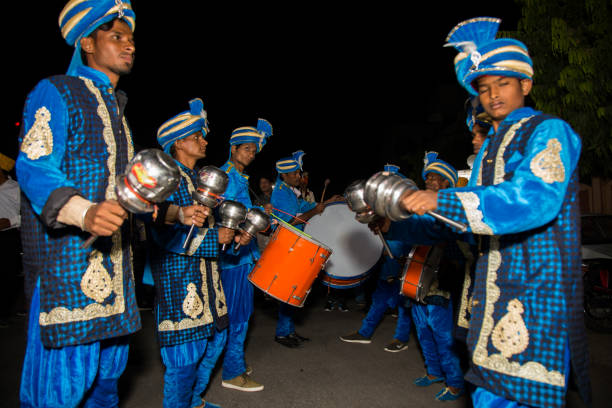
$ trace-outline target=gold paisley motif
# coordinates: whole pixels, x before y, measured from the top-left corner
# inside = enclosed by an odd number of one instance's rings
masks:
[[[516,133],[521,126],[525,123],[530,120],[533,116],[529,116],[522,119],[510,127],[508,131],[504,135],[504,137],[497,152],[495,165],[494,170],[494,179],[493,184],[496,185],[501,183],[504,181],[505,173],[505,162],[504,157],[505,151],[507,147],[515,137]]]
[[[187,294],[183,302],[182,308],[184,313],[191,318],[194,319],[203,312],[203,306],[202,301],[199,297],[197,293],[197,289],[195,284],[189,283],[187,287]]]
[[[51,113],[47,108],[43,106],[36,111],[35,116],[35,122],[25,136],[21,145],[21,151],[25,153],[30,160],[36,160],[44,156],[51,154],[53,150],[53,137],[52,130],[49,124],[51,117]]]
[[[540,178],[546,183],[551,184],[554,182],[563,182],[565,179],[565,169],[560,154],[562,146],[558,139],[554,138],[549,140],[548,140],[546,148],[535,156],[530,163],[530,168],[534,175]]]
[[[501,352],[502,356],[508,359],[514,355],[519,354],[526,350],[529,344],[529,333],[521,315],[523,314],[524,310],[523,304],[517,299],[513,299],[508,303],[507,310],[507,314],[502,317],[495,327],[491,337],[491,341],[494,347]]]
[[[112,292],[111,282],[111,278],[103,263],[102,254],[97,250],[93,250],[90,254],[89,265],[85,273],[82,278],[80,286],[83,293],[89,298],[94,300],[99,303],[102,303],[105,299],[109,297]]]

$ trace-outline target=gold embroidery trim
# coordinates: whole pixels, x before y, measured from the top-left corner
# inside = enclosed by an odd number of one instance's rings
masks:
[[[469,326],[468,313],[471,314],[471,297],[468,296],[472,283],[471,276],[471,270],[475,260],[473,255],[469,248],[469,244],[457,240],[457,245],[463,254],[466,260],[464,271],[464,278],[458,314],[457,325],[468,330]]]
[[[208,228],[196,228],[196,235],[191,239],[189,247],[185,253],[187,255],[192,256],[196,251],[199,247],[204,239],[208,231]],[[190,177],[179,167],[179,171],[181,175],[187,183],[188,192],[191,194],[196,190],[192,182]],[[214,219],[212,216],[208,218],[209,228],[214,228]]]
[[[478,208],[480,205],[480,199],[474,192],[458,192],[455,193],[461,202],[464,208],[467,220],[473,233],[487,235],[493,235],[493,230],[483,221],[484,215]]]
[[[158,331],[160,332],[175,331],[189,329],[206,325],[213,322],[213,318],[210,306],[210,299],[209,299],[206,275],[206,261],[203,257],[200,261],[200,272],[202,283],[201,287],[202,299],[202,311],[203,315],[199,318],[191,317],[185,318],[177,322],[173,322],[170,320],[164,320],[158,324]],[[183,304],[183,310],[189,317],[189,315],[185,310],[185,304]],[[217,263],[213,261],[213,267],[214,269]],[[195,284],[193,284],[194,290],[197,288]]]
[[[500,288],[496,285],[497,273],[501,265],[501,257],[499,237],[493,235],[490,239],[486,280],[486,291],[482,325],[472,357],[473,362],[478,366],[507,375],[513,376],[561,387],[565,387],[565,377],[561,372],[554,370],[549,370],[539,362],[529,361],[522,364],[515,361],[510,361],[506,355],[518,354],[522,347],[526,347],[520,353],[524,352],[528,345],[528,332],[526,326],[517,346],[506,347],[500,344],[499,340],[501,327],[513,327],[508,322],[509,318],[503,323],[504,318],[510,315],[510,310],[513,310],[512,314],[516,315],[520,309],[524,309],[521,303],[517,300],[512,305],[508,304],[510,308],[509,313],[503,317],[496,327],[493,317],[495,306],[500,296]],[[513,125],[506,134],[497,153],[494,174],[494,185],[503,182],[505,174],[505,163],[503,157],[504,152],[520,126],[532,117],[527,117]],[[497,345],[492,344],[503,353],[489,355],[487,348],[488,342],[496,329]]]
[[[540,178],[546,183],[551,184],[554,182],[563,182],[565,179],[565,169],[560,154],[562,146],[558,139],[554,138],[549,140],[548,140],[546,148],[535,156],[530,163],[530,168],[534,175]]]
[[[217,261],[212,260],[211,263],[213,288],[215,292],[216,300],[216,305],[217,315],[220,317],[227,314],[227,304],[224,293],[218,270],[218,266]]]
[[[21,151],[25,153],[30,160],[36,160],[44,156],[50,155],[53,150],[53,137],[52,130],[49,124],[51,117],[51,113],[47,108],[43,106],[36,111],[35,116],[35,122],[25,136],[21,145]]]
[[[97,303],[89,304],[82,308],[69,309],[65,307],[57,307],[46,313],[42,311],[39,315],[39,322],[41,326],[91,320],[97,318],[101,318],[123,313],[125,309],[123,270],[123,261],[122,238],[119,230],[111,236],[112,246],[110,254],[110,259],[113,266],[112,291],[115,295],[113,303],[104,305]],[[108,156],[107,165],[109,172],[108,185],[105,192],[105,199],[116,199],[115,186],[117,176],[115,167],[117,151],[110,116],[99,89],[93,83],[90,79],[81,77],[85,85],[94,96],[98,102],[97,112],[104,126],[103,133],[103,138],[107,146]],[[96,255],[90,256],[88,270],[92,267],[92,262],[97,263]]]

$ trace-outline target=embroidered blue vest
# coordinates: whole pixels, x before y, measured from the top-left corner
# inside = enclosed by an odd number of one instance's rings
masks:
[[[39,319],[43,344],[51,348],[85,343],[132,333],[140,329],[140,317],[135,299],[129,233],[129,222],[125,222],[119,231],[111,237],[99,237],[90,248],[81,248],[81,243],[90,236],[75,227],[63,225],[56,220],[57,212],[75,193],[95,202],[116,198],[115,189],[116,176],[122,173],[133,154],[131,135],[123,114],[124,96],[114,92],[105,76],[97,75],[90,69],[84,69],[84,77],[57,76],[42,80],[26,100],[17,169],[20,184],[24,192],[21,209],[24,256],[33,264],[26,281],[33,283],[39,280],[41,305]]]

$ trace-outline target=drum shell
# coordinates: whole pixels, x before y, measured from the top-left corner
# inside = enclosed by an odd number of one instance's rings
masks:
[[[296,307],[302,307],[315,279],[333,252],[328,248],[298,231],[288,228],[280,224],[248,277],[251,283],[269,295],[281,301]]]
[[[428,294],[430,288],[433,281],[436,277],[442,250],[438,247],[421,245],[413,247],[405,264],[402,271],[400,294],[409,297],[417,302],[424,303],[424,299]]]

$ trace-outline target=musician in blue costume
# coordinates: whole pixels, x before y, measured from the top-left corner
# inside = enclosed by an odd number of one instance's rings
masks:
[[[165,365],[163,407],[218,407],[202,400],[201,395],[206,389],[211,373],[226,343],[228,322],[227,307],[218,269],[219,244],[232,242],[233,231],[226,228],[216,228],[210,209],[194,204],[192,194],[197,187],[196,162],[206,156],[207,136],[209,132],[206,112],[201,99],[194,99],[189,102],[189,110],[182,112],[161,125],[156,136],[163,150],[174,158],[179,168],[181,179],[178,189],[166,200],[173,205],[165,208],[169,211],[178,210],[178,219],[183,218],[185,213],[193,213],[194,208],[207,219],[194,217],[193,223],[201,226],[193,236],[184,250],[183,245],[191,227],[182,223],[166,224],[167,214],[163,211],[159,214],[151,231],[156,247],[149,253],[156,291],[155,304],[155,326],[162,360]]]
[[[233,247],[220,255],[219,265],[221,270],[221,277],[228,305],[229,325],[229,333],[223,363],[222,386],[228,388],[251,392],[263,390],[264,386],[250,378],[251,368],[245,363],[244,345],[248,329],[248,322],[253,310],[253,285],[248,281],[247,276],[253,268],[260,255],[256,240],[252,239],[246,245],[242,245],[236,254]],[[257,127],[247,126],[238,128],[233,131],[230,137],[230,159],[220,168],[226,172],[229,178],[229,182],[224,195],[225,199],[239,202],[249,209],[253,208],[249,193],[249,176],[244,173],[245,169],[255,158],[256,154],[260,152],[267,140],[272,134],[272,125],[264,119],[258,119]]]
[[[123,114],[127,97],[116,88],[120,76],[129,73],[133,65],[135,48],[133,38],[135,16],[129,1],[68,1],[60,15],[59,23],[63,37],[75,50],[66,75],[53,76],[40,81],[26,99],[20,138],[20,150],[16,165],[17,178],[24,194],[21,207],[24,258],[35,267],[28,269],[26,293],[31,303],[29,316],[27,346],[21,379],[20,400],[23,407],[113,407],[118,405],[117,381],[126,366],[129,348],[126,336],[139,330],[141,325],[135,297],[130,254],[129,223],[124,223],[127,214],[116,200],[115,187],[117,175],[121,174],[134,154],[130,130]],[[100,237],[92,247],[80,247],[92,233]]]
[[[394,258],[390,258],[385,251],[382,255],[384,259],[381,265],[376,287],[371,297],[371,304],[359,330],[354,333],[339,337],[343,342],[369,344],[373,334],[388,308],[398,308],[398,315],[395,333],[391,342],[383,350],[390,352],[399,352],[407,349],[410,336],[410,329],[412,324],[411,313],[411,301],[400,294],[401,267],[399,262],[400,258],[408,255],[412,246],[406,244],[400,240],[390,240],[387,235],[383,234]],[[399,166],[388,164],[383,167],[385,171],[403,176],[399,171]]]
[[[486,150],[489,141],[487,136],[491,126],[491,119],[480,103],[477,96],[472,95],[468,98],[466,124],[472,137],[473,152],[475,156],[472,167],[468,186],[474,186],[478,177],[483,154]],[[456,243],[463,254],[465,259],[464,280],[460,296],[457,302],[457,320],[455,330],[455,337],[465,342],[467,337],[467,331],[469,327],[475,266],[478,250],[477,246],[471,245],[467,242],[458,240]]]
[[[271,203],[274,209],[272,214],[301,230],[305,227],[304,223],[315,215],[323,212],[326,204],[343,198],[336,195],[322,203],[310,203],[297,196],[292,187],[298,188],[300,184],[300,175],[303,168],[303,159],[304,151],[295,151],[291,156],[277,160],[276,167],[278,174],[271,198]],[[280,301],[279,310],[279,316],[276,328],[275,341],[289,348],[298,347],[309,339],[296,333],[293,320],[294,307]]]
[[[403,198],[401,205],[406,210],[419,213],[431,210],[468,225],[478,242],[480,251],[476,268],[468,343],[472,366],[465,378],[477,387],[472,395],[474,406],[533,406],[564,407],[571,365],[579,392],[586,403],[590,403],[587,343],[584,330],[580,262],[580,224],[578,200],[578,163],[581,147],[580,137],[562,120],[525,106],[525,98],[531,90],[533,73],[532,61],[524,44],[511,38],[492,39],[490,33],[496,30],[500,20],[483,17],[461,22],[446,39],[460,50],[455,66],[464,64],[464,75],[460,83],[476,91],[485,110],[492,118],[492,127],[476,185],[436,192],[420,191]]]

